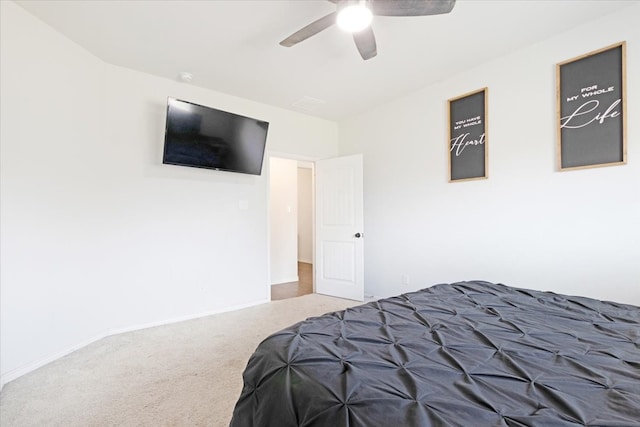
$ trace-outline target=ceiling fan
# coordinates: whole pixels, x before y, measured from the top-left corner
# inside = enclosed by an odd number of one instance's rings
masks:
[[[374,34],[370,24],[373,15],[398,17],[435,15],[449,13],[453,9],[456,0],[327,0],[336,4],[336,11],[329,14],[313,22],[281,41],[280,45],[287,47],[293,46],[337,23],[341,27],[347,31],[352,32],[357,49],[365,61],[378,55]]]

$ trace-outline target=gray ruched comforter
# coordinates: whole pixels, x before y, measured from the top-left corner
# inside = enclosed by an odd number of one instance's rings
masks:
[[[468,426],[640,426],[640,307],[475,281],[441,285],[306,320],[272,335],[261,343],[249,361],[243,376],[244,387],[234,411],[231,427]]]

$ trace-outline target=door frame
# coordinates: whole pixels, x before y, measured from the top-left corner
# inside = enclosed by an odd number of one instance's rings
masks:
[[[271,204],[271,199],[270,178],[271,180],[270,160],[272,157],[303,162],[310,163],[312,171],[312,193],[311,197],[312,209],[312,261],[313,293],[316,293],[316,282],[315,278],[316,254],[315,248],[316,236],[315,218],[316,216],[316,205],[315,196],[316,190],[315,167],[315,162],[320,158],[316,158],[288,153],[267,150],[265,157],[266,171],[266,189],[267,197],[266,204],[267,226],[267,278],[266,282],[267,288],[267,300],[271,302],[271,216],[270,212]]]

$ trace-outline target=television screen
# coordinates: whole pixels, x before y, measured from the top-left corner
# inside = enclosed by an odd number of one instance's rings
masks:
[[[163,163],[170,164],[260,175],[262,167],[267,134],[269,124],[266,122],[172,98],[168,98]]]

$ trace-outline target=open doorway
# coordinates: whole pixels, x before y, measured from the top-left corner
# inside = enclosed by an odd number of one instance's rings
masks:
[[[313,254],[314,242],[313,211],[314,166],[312,162],[270,156],[269,163],[270,249],[270,267],[271,299],[276,300],[306,295],[314,292],[313,275]]]

